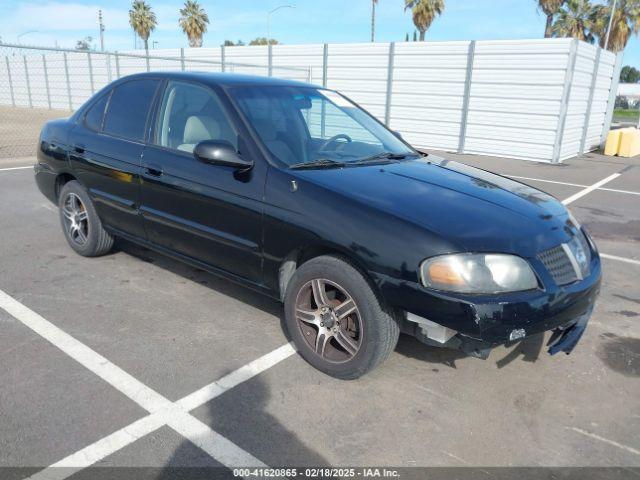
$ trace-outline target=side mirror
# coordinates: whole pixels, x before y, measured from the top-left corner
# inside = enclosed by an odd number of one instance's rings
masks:
[[[194,150],[194,156],[200,161],[214,165],[227,166],[240,171],[245,171],[253,168],[253,161],[242,158],[232,145],[228,141],[206,140],[197,144]]]
[[[403,140],[403,138],[400,132],[393,130],[392,131],[393,135],[402,140]]]

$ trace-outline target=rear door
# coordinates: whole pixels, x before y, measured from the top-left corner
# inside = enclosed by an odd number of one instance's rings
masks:
[[[82,117],[72,132],[70,140],[71,149],[70,156],[72,167],[82,184],[87,188],[101,219],[105,225],[138,237],[144,237],[144,230],[138,208],[141,177],[141,160],[148,124],[149,111],[161,80],[150,78],[131,80],[118,84],[95,101]]]
[[[255,283],[261,283],[261,260],[263,195],[267,164],[256,152],[253,143],[244,143],[242,138],[250,138],[247,134],[239,134],[243,127],[227,103],[223,94],[203,85],[186,81],[168,81],[159,103],[154,135],[145,149],[143,157],[143,176],[140,208],[149,240],[155,244]],[[239,174],[229,167],[207,164],[196,159],[193,154],[194,147],[203,140],[221,140],[230,143],[242,156],[255,160],[255,166],[247,173]]]

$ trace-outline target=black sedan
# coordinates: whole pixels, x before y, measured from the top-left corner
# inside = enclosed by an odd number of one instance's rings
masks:
[[[126,238],[284,301],[287,331],[303,357],[315,367],[338,378],[357,378],[381,363],[394,350],[400,332],[409,333],[428,345],[461,349],[472,356],[485,357],[492,347],[553,329],[550,353],[572,351],[584,330],[600,288],[601,264],[593,241],[561,203],[545,193],[498,175],[419,152],[369,114],[338,92],[297,82],[227,74],[181,73],[149,73],[122,78],[97,93],[68,119],[48,122],[42,130],[35,169],[37,185],[45,196],[58,205],[64,234],[71,248],[85,257],[109,253],[115,237]]]

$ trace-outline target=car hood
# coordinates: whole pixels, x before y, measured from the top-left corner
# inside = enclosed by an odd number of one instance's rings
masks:
[[[382,165],[357,166],[335,169],[296,170],[299,177],[368,206],[404,219],[427,229],[445,239],[461,251],[496,251],[516,253],[525,256],[532,256],[541,250],[555,246],[568,239],[569,231],[567,227],[568,215],[564,206],[554,197],[514,180],[457,162],[431,156],[423,158]]]

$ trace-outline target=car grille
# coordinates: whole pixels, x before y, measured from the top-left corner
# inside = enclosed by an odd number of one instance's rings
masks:
[[[558,246],[544,251],[538,254],[538,258],[544,265],[554,280],[558,285],[565,285],[573,282],[577,280],[577,275],[569,258],[562,246]]]
[[[589,274],[589,267],[591,260],[591,249],[583,233],[579,231],[576,236],[567,245],[567,249],[560,245],[544,251],[538,254],[538,258],[546,268],[557,285],[566,285],[585,277]],[[575,259],[570,258],[569,254],[574,255],[575,247],[574,243],[579,244],[583,251],[587,261],[581,265],[577,263],[578,272],[574,266]]]

